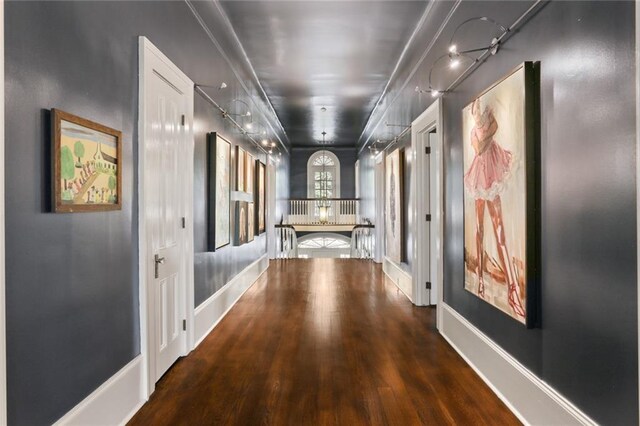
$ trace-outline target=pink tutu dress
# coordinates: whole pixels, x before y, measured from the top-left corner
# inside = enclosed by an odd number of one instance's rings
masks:
[[[502,191],[511,173],[513,164],[513,157],[511,152],[503,148],[492,138],[485,150],[481,154],[476,154],[467,172],[464,177],[464,182],[465,188],[469,195],[475,199],[482,199],[490,201],[494,200]],[[471,133],[472,141],[474,137],[481,141],[482,128],[474,127]]]

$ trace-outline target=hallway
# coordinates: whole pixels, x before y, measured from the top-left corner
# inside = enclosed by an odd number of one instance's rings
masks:
[[[131,421],[129,425],[168,424],[262,424],[295,425],[336,424],[347,425],[366,424],[377,425],[454,424],[467,425],[490,424],[519,424],[516,418],[475,373],[435,330],[435,309],[414,307],[384,275],[380,265],[357,260],[314,259],[272,262],[266,272],[246,293],[213,331],[190,355],[179,360],[158,383],[154,394]]]

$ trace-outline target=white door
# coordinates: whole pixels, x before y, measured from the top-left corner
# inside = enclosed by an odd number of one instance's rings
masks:
[[[442,137],[440,129],[440,100],[432,105],[412,123],[412,149],[415,154],[415,165],[412,169],[412,177],[416,183],[413,187],[412,197],[415,201],[412,213],[415,218],[415,231],[416,237],[413,263],[416,267],[413,275],[414,287],[414,304],[419,305],[433,305],[438,303],[442,296],[442,252],[443,230],[442,226],[443,206],[443,197]],[[441,313],[439,309],[438,314],[438,325]]]
[[[141,135],[139,148],[141,165],[140,178],[142,187],[140,204],[141,230],[144,235],[144,256],[141,260],[146,270],[146,285],[149,357],[149,379],[155,383],[179,357],[187,353],[187,311],[193,304],[193,300],[189,301],[188,288],[192,288],[192,263],[193,237],[192,233],[193,137],[192,133],[193,111],[193,83],[145,38],[141,43],[142,66]]]

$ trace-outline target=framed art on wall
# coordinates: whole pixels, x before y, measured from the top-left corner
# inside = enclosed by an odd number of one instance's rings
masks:
[[[537,74],[534,63],[526,62],[475,98],[463,110],[464,220],[465,289],[523,324],[533,326],[536,319],[536,278],[539,244],[538,228],[539,134]]]
[[[236,191],[244,192],[246,183],[245,179],[246,157],[246,153],[241,147],[237,146],[236,149],[236,183],[235,187]]]
[[[208,198],[207,202],[208,210],[208,251],[214,251],[229,244],[231,236],[230,227],[231,155],[231,143],[226,140],[216,133],[211,132],[207,136],[207,175]]]
[[[264,164],[257,159],[255,169],[256,173],[255,196],[254,196],[256,207],[256,217],[255,221],[256,225],[256,234],[261,234],[265,232],[265,208],[266,204],[265,199],[266,192],[265,191],[265,184],[266,168]]]
[[[404,149],[397,149],[385,157],[385,186],[386,190],[385,205],[385,226],[386,254],[388,258],[397,263],[402,262],[403,258],[404,236],[404,222],[403,218],[404,212]]]
[[[255,167],[253,154],[252,155],[247,152],[245,155],[246,159],[245,172],[245,192],[250,193],[248,194],[253,194],[254,190],[254,171]]]
[[[120,210],[122,206],[122,132],[57,109],[52,109],[51,139],[52,145],[52,205],[53,212],[83,212]]]
[[[248,202],[244,201],[235,201],[234,210],[234,245],[239,246],[248,243]]]
[[[250,242],[254,240],[255,232],[255,215],[254,208],[255,204],[253,202],[249,202],[248,204],[247,219],[248,224],[247,225],[247,238],[248,242]]]

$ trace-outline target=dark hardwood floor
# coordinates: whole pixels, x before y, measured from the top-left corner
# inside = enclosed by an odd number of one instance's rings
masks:
[[[314,259],[271,262],[270,267],[195,351],[177,362],[158,383],[155,393],[131,421],[129,425],[239,425],[260,424],[283,425],[477,425],[481,424],[500,425],[519,424],[518,420],[435,330],[435,309],[414,307],[390,281],[386,280],[380,266],[361,260]]]

